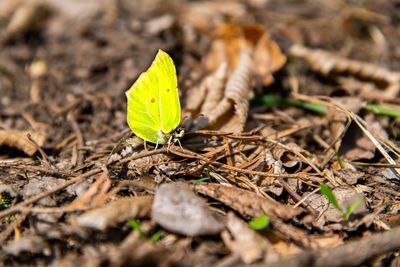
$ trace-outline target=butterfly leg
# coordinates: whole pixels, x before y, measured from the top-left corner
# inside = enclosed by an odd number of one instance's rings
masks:
[[[184,150],[179,139],[176,139],[176,140],[178,143],[182,151],[183,153],[184,151]]]
[[[171,145],[173,137],[172,135],[171,135],[168,140],[167,145],[167,151],[169,154],[169,149]]]

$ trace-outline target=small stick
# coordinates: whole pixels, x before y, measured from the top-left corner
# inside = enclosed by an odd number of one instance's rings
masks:
[[[50,190],[37,195],[35,195],[18,204],[0,212],[0,218],[19,212],[27,206],[41,199],[57,192],[65,188],[86,178],[99,173],[103,170],[99,169],[101,168],[97,168],[77,176],[71,179],[66,181]]]
[[[49,159],[47,155],[34,139],[33,139],[29,133],[27,135],[28,140],[33,144],[34,144],[34,145],[41,155],[44,162],[47,166],[47,167],[51,167],[51,164]]]

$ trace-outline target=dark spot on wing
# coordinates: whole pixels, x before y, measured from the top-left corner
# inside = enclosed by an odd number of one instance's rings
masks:
[[[167,92],[171,91],[169,90],[171,89],[167,89]]]
[[[151,98],[151,103],[154,103],[155,102],[155,98]]]

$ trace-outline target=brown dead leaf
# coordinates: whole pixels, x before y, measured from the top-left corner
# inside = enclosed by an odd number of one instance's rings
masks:
[[[205,32],[213,30],[218,25],[223,21],[224,21],[224,17],[229,17],[233,19],[237,19],[246,15],[246,9],[244,4],[234,1],[203,1],[201,2],[190,2],[186,5],[186,9],[182,12],[182,17],[181,19],[185,25],[188,25],[200,31]]]
[[[279,203],[263,197],[259,196],[253,192],[238,188],[229,186],[211,183],[200,183],[195,186],[195,190],[199,191],[202,194],[206,195],[215,199],[234,209],[244,216],[255,217],[263,213],[267,214],[273,222],[273,218],[279,218],[283,220],[287,220],[296,216],[303,211],[299,208],[294,208]]]
[[[43,250],[47,248],[47,244],[43,238],[37,235],[28,235],[19,239],[11,241],[3,248],[6,253],[9,254],[14,255],[18,255],[24,252],[28,252],[33,254],[43,252]]]
[[[4,129],[6,130],[0,130],[0,146],[7,146],[15,148],[22,151],[26,154],[30,156],[34,155],[36,153],[37,149],[36,145],[31,142],[27,136],[29,134],[34,141],[40,146],[44,146],[43,145],[47,137],[43,134],[38,132],[18,131],[19,130]]]
[[[29,1],[19,1],[19,4],[13,6],[12,15],[8,24],[4,32],[1,33],[0,38],[0,42],[5,42],[16,37],[19,37],[28,32],[38,30],[43,27],[48,17],[54,12],[50,6],[47,2],[39,0],[31,0]]]
[[[252,76],[255,76],[262,81],[264,86],[270,85],[273,79],[271,74],[279,69],[286,63],[286,56],[281,51],[279,47],[275,41],[271,40],[269,35],[264,26],[259,24],[248,24],[244,25],[230,24],[221,24],[215,34],[215,38],[212,44],[211,49],[206,58],[206,64],[207,70],[212,71],[217,69],[221,62],[228,62],[228,68],[231,72],[237,67],[242,51],[246,50],[250,50],[252,61],[251,69],[252,73]]]
[[[209,119],[209,125],[213,125],[213,127],[223,131],[237,133],[239,133],[243,131],[247,117],[249,105],[250,82],[249,83],[250,76],[251,60],[249,52],[247,50],[241,52],[238,65],[228,80],[226,85],[224,97],[214,109],[207,111],[207,114],[203,114]],[[233,110],[233,116],[231,111]]]
[[[95,182],[90,185],[86,190],[84,194],[70,204],[69,203],[68,208],[75,209],[73,208],[78,208],[91,205],[96,206],[102,204],[106,201],[107,197],[107,193],[111,186],[111,181],[108,176],[107,172],[103,172],[103,174],[98,177]]]
[[[342,139],[339,137],[342,137],[344,133],[346,127],[347,118],[346,114],[342,112],[338,112],[337,109],[333,108],[328,108],[327,111],[326,116],[328,123],[329,121],[329,125],[331,136],[331,140],[336,142],[334,146],[335,151],[339,151]]]
[[[165,228],[175,233],[183,234],[189,236],[207,235],[219,233],[223,226],[210,212],[204,200],[195,194],[187,184],[168,183],[160,186],[155,195],[152,211],[152,219]]]
[[[334,53],[319,49],[312,49],[306,48],[300,45],[293,45],[290,49],[290,53],[295,56],[305,59],[315,71],[319,72],[324,75],[342,75],[349,74],[360,80],[365,79],[374,82],[376,86],[376,90],[368,90],[368,97],[394,97],[398,95],[400,88],[400,73],[398,72],[391,71],[385,68],[374,64],[352,60],[342,57]],[[385,86],[379,90],[378,84],[383,82]]]
[[[279,47],[274,41],[270,39],[269,35],[262,25],[254,24],[243,25],[231,24],[221,24],[216,33],[209,52],[205,60],[206,69],[211,74],[195,89],[188,99],[188,111],[195,115],[197,111],[204,116],[204,120],[200,120],[197,129],[206,126],[210,128],[229,132],[238,133],[243,131],[247,118],[249,106],[249,100],[253,93],[253,84],[262,82],[265,86],[271,84],[273,79],[272,73],[281,68],[286,61],[286,57],[281,52]]]
[[[142,218],[150,216],[151,207],[153,199],[153,197],[149,196],[142,196],[138,197],[134,197],[118,199],[103,207],[92,210],[85,213],[76,218],[76,223],[80,226],[103,230],[110,226],[113,226],[119,223],[124,222],[130,219],[135,218]]]
[[[356,125],[352,123],[343,138],[339,153],[345,157],[345,158],[353,161],[363,159],[371,159],[375,156],[375,152],[377,148],[375,145],[365,133]],[[375,137],[387,139],[387,133],[377,121],[376,122],[374,118],[371,114],[371,116],[366,116],[365,120],[368,126],[368,129]]]
[[[232,253],[239,256],[245,264],[249,264],[261,259],[264,259],[264,262],[270,262],[278,260],[279,256],[274,250],[274,249],[270,242],[255,231],[249,228],[247,224],[234,215],[231,211],[228,215],[227,228],[230,231],[225,231],[221,233],[222,240],[223,240],[226,246],[230,249]]]

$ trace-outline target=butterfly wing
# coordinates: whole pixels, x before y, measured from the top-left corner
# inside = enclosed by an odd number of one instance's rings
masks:
[[[158,77],[159,102],[160,116],[161,126],[163,133],[169,133],[175,129],[180,124],[181,118],[181,110],[177,85],[177,78],[175,66],[172,59],[168,54],[161,50],[160,49],[157,55],[157,59],[154,63],[160,74]]]
[[[167,142],[167,138],[163,135],[169,133],[179,125],[181,114],[175,67],[173,62],[169,55],[160,49],[152,64],[147,71],[141,74],[137,80],[126,93],[128,103],[127,112],[127,118],[128,124],[131,129],[136,135],[145,140],[154,143],[163,144]]]

